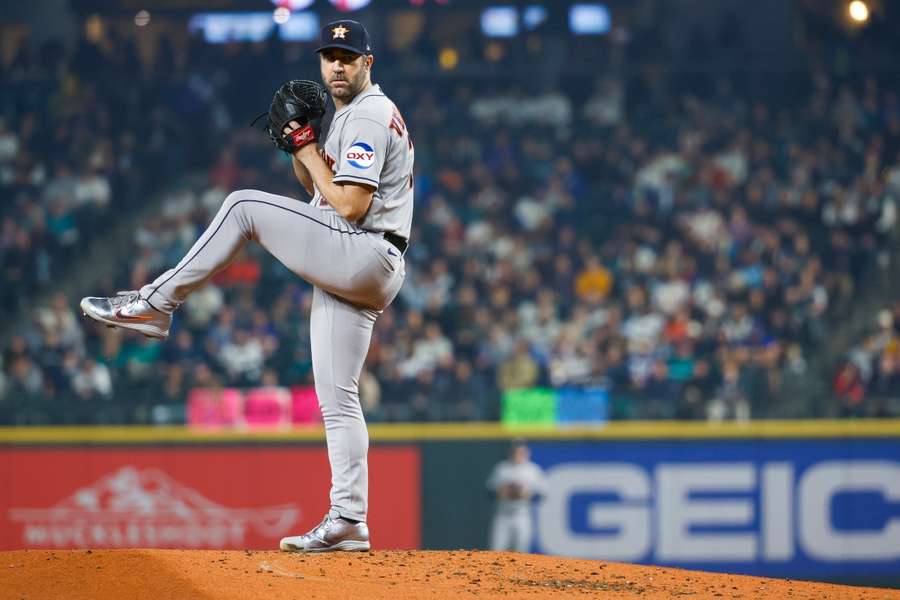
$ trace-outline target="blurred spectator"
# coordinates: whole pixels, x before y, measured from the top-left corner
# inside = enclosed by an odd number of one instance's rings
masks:
[[[580,299],[592,304],[598,304],[604,300],[610,293],[612,286],[612,277],[609,271],[604,267],[596,256],[590,256],[587,260],[585,267],[578,275],[575,280],[576,296]]]
[[[897,326],[900,315],[900,303],[895,303],[892,308],[879,311],[876,318],[876,329],[862,336],[852,348],[847,352],[845,360],[838,366],[834,376],[833,389],[840,402],[841,414],[847,416],[883,416],[900,397],[900,334]]]
[[[852,416],[859,417],[864,416],[864,407],[863,402],[865,398],[865,387],[857,365],[848,362],[843,365],[835,378],[833,386],[834,392],[840,401],[841,416],[845,417]]]
[[[499,365],[498,374],[498,388],[503,391],[533,387],[538,382],[539,374],[539,369],[538,365],[531,355],[528,343],[521,339],[516,342],[514,353]]]
[[[251,336],[250,332],[240,327],[234,332],[234,336],[222,346],[217,356],[227,374],[237,383],[241,385],[251,385],[259,383],[262,375],[264,360],[264,354],[263,345],[257,337]]]
[[[622,83],[618,80],[613,78],[601,78],[596,81],[595,92],[586,102],[582,111],[585,119],[596,125],[606,127],[613,127],[618,125],[622,122],[624,115],[624,91]]]
[[[88,398],[99,396],[105,398],[111,398],[113,391],[111,375],[107,366],[90,358],[85,358],[80,363],[72,378],[72,387],[74,392],[81,397]]]
[[[727,362],[723,368],[723,380],[709,404],[707,410],[708,419],[712,421],[721,421],[727,419],[731,419],[742,422],[750,420],[750,403],[740,383],[740,370],[735,362]]]
[[[40,368],[26,355],[19,355],[13,357],[9,362],[9,375],[6,387],[6,393],[11,397],[23,396],[25,398],[35,397],[43,390],[43,378]]]

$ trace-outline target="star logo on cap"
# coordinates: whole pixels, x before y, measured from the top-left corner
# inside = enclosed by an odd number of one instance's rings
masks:
[[[346,35],[350,30],[342,25],[338,25],[338,26],[332,29],[333,39],[345,39]]]

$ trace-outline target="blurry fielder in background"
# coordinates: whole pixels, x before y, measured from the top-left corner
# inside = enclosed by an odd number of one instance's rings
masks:
[[[532,539],[532,502],[534,498],[543,494],[546,486],[545,477],[540,467],[530,460],[530,450],[524,440],[517,439],[512,442],[509,458],[498,463],[494,468],[487,482],[488,489],[496,495],[497,501],[496,510],[490,534],[490,549],[497,551],[515,550],[521,552],[529,552]]]
[[[313,81],[291,81],[278,91],[269,113],[270,121],[276,106],[298,116],[282,131],[270,132],[277,146],[291,155],[295,176],[313,197],[310,204],[256,190],[240,190],[230,194],[205,232],[178,265],[139,290],[121,293],[113,298],[87,297],[80,304],[87,316],[106,325],[128,328],[159,339],[168,337],[173,311],[217,272],[226,267],[250,239],[257,242],[295,273],[314,286],[311,320],[311,348],[315,386],[324,421],[332,477],[329,512],[320,524],[304,535],[283,538],[282,551],[369,550],[370,542],[367,524],[368,476],[367,462],[368,434],[358,396],[359,378],[376,319],[397,295],[405,276],[404,255],[410,233],[413,208],[413,146],[400,113],[370,77],[374,59],[367,30],[358,22],[341,19],[322,28],[319,51],[321,76],[337,108],[321,150],[316,145],[316,125],[325,108],[325,92]],[[303,477],[303,473],[285,473],[285,477]],[[297,90],[314,93],[298,97]]]

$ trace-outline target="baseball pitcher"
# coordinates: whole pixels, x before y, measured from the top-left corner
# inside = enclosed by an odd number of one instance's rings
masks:
[[[323,416],[332,475],[329,511],[321,523],[304,535],[283,538],[280,549],[290,551],[369,550],[370,542],[367,519],[368,476],[367,465],[368,435],[358,396],[359,377],[376,319],[397,295],[405,276],[404,255],[410,233],[413,208],[413,146],[400,113],[370,76],[374,59],[367,30],[358,21],[340,20],[324,26],[318,51],[322,79],[337,108],[325,141],[317,148],[318,125],[325,110],[326,92],[314,81],[290,81],[277,91],[268,114],[267,129],[277,147],[291,154],[295,176],[313,197],[310,204],[256,190],[241,190],[230,193],[205,232],[176,266],[139,290],[119,293],[115,298],[87,297],[80,304],[86,316],[108,325],[134,330],[162,340],[168,336],[174,310],[227,264],[252,239],[314,287],[311,321],[311,349],[316,391]]]

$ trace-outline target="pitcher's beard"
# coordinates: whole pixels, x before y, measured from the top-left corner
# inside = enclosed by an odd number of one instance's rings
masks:
[[[345,84],[343,85],[335,86],[333,81],[326,84],[331,97],[339,99],[342,101],[351,101],[361,90],[362,86],[362,82],[360,81],[355,82],[347,79],[336,80]]]

